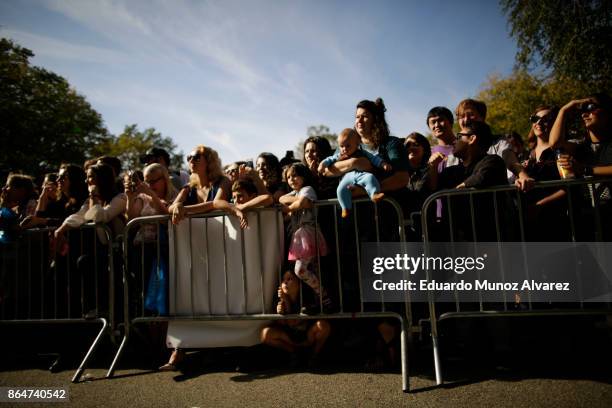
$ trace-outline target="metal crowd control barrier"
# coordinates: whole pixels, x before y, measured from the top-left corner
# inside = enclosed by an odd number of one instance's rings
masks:
[[[113,252],[108,245],[102,245],[97,237],[103,237],[107,243],[111,243],[111,232],[106,225],[86,224],[79,228],[68,231],[66,245],[54,251],[49,247],[54,228],[48,228],[25,230],[12,242],[0,246],[1,269],[0,274],[0,325],[42,325],[55,324],[94,323],[100,324],[101,328],[72,378],[72,382],[78,381],[105,333],[110,333],[109,329],[114,326],[114,277]]]
[[[461,236],[472,238],[463,242],[480,242],[479,234],[493,237],[492,242],[521,242],[524,248],[529,242],[529,236],[526,232],[525,217],[526,213],[525,194],[512,185],[481,189],[460,189],[440,191],[429,196],[422,206],[421,217],[425,255],[429,253],[429,248],[434,241],[458,242],[457,215],[469,231]],[[588,178],[579,179],[537,182],[532,191],[545,189],[551,192],[561,190],[565,191],[565,205],[564,216],[556,221],[562,226],[566,224],[567,242],[589,241],[600,242],[607,236],[601,224],[604,219],[609,223],[612,218],[609,208],[602,210],[601,187],[612,186],[612,178]],[[575,308],[534,309],[530,298],[517,310],[508,308],[508,302],[503,302],[502,311],[490,308],[500,304],[483,303],[481,290],[479,294],[478,310],[463,310],[456,291],[454,295],[454,310],[438,315],[436,311],[437,304],[429,292],[429,311],[431,323],[431,332],[436,383],[440,385],[443,381],[440,355],[438,322],[448,319],[467,318],[520,316],[575,315],[595,315],[612,313],[611,303],[604,304],[605,308],[587,308],[582,300]],[[477,221],[476,201],[480,204],[479,211],[488,206],[494,216],[494,224],[488,224]],[[447,222],[442,224],[445,230],[442,234],[434,228],[435,221],[430,215],[441,209]],[[519,224],[509,231],[502,220],[510,217]],[[453,208],[453,199],[467,198],[468,206],[458,205],[462,208]],[[528,277],[528,268],[526,260],[523,255],[523,264]],[[504,266],[500,264],[500,273],[503,281]],[[503,200],[510,203],[510,207],[501,205]]]
[[[272,296],[266,297],[266,292],[273,293],[282,279],[284,259],[277,259],[278,276],[269,287],[264,287],[265,278],[260,270],[260,276],[249,280],[246,270],[252,259],[248,259],[245,253],[245,230],[239,229],[235,236],[229,237],[226,227],[235,217],[218,212],[190,217],[185,221],[189,229],[188,242],[174,242],[175,248],[168,248],[170,270],[177,268],[178,259],[171,254],[187,250],[191,296],[197,280],[206,282],[208,305],[199,305],[200,311],[196,310],[193,299],[188,310],[180,313],[172,310],[166,315],[154,315],[146,312],[147,295],[146,273],[159,273],[159,261],[147,272],[147,259],[160,259],[166,250],[158,239],[147,248],[142,243],[135,248],[132,240],[137,230],[154,225],[157,237],[163,236],[169,222],[169,216],[152,216],[133,219],[127,225],[124,237],[124,294],[125,334],[107,375],[112,377],[122,354],[137,325],[161,321],[218,321],[316,319],[335,319],[385,317],[398,319],[401,327],[402,388],[408,392],[407,338],[410,321],[410,303],[404,303],[405,313],[387,310],[383,298],[378,310],[370,311],[371,305],[363,302],[359,264],[360,236],[360,222],[365,223],[371,230],[370,238],[379,241],[389,229],[400,242],[405,240],[402,210],[395,201],[386,199],[376,204],[366,200],[356,200],[351,221],[343,221],[338,217],[338,200],[320,201],[315,204],[319,214],[316,220],[321,226],[324,233],[332,233],[325,237],[335,256],[335,271],[317,271],[321,285],[321,290],[337,290],[337,313],[323,313],[322,295],[320,299],[321,314],[311,315],[302,314],[278,315],[272,304]],[[283,245],[284,240],[281,213],[277,208],[264,208],[250,211],[249,224],[256,220],[256,244],[261,255],[264,239]],[[348,231],[352,231],[357,256],[354,268],[347,268],[341,245]],[[211,294],[211,281],[214,277],[223,280],[225,308],[217,310],[210,304]],[[208,261],[213,253],[212,244],[222,242],[223,261],[217,270],[212,269]],[[269,212],[273,213],[275,237],[263,237],[261,218]],[[386,218],[392,213],[396,219],[385,232],[381,229],[379,212],[383,205],[386,209]],[[356,290],[345,290],[344,283],[352,275],[352,282],[359,285],[356,305],[351,306],[347,300],[348,295],[355,296]],[[228,250],[230,240],[241,242],[239,255],[232,257]],[[204,237],[194,237],[191,226],[198,222],[204,225]],[[216,216],[216,224],[222,223],[222,227],[215,237],[209,230]],[[228,288],[235,279],[241,282],[241,290],[229,293]],[[178,287],[176,275],[169,274],[170,287]],[[178,293],[169,293],[169,303],[176,302]],[[242,308],[227,306],[237,299]],[[175,234],[177,226],[171,224],[169,233]],[[254,284],[257,299],[252,299],[251,291]],[[129,254],[135,252],[139,253],[136,262]],[[373,213],[373,218],[359,217],[362,212],[367,215]],[[201,247],[194,246],[194,240],[201,240]],[[322,222],[326,209],[332,210]],[[248,310],[246,304],[258,305]],[[193,271],[200,270],[201,277]],[[256,256],[261,263],[262,256]],[[284,256],[280,249],[279,256]]]

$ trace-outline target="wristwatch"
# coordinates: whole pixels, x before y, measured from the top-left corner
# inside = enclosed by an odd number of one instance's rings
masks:
[[[584,169],[583,173],[585,177],[592,177],[593,175],[593,167],[588,165],[584,167]]]

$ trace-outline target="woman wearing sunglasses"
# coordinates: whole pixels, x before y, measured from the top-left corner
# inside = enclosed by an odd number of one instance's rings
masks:
[[[570,156],[564,156],[560,161],[564,167],[573,169],[577,175],[594,176],[612,176],[612,146],[610,142],[612,134],[612,124],[611,120],[612,108],[612,100],[608,94],[598,93],[584,99],[572,100],[560,109],[559,113],[552,127],[549,140],[551,147],[564,149]],[[575,113],[579,114],[585,126],[587,133],[584,143],[573,143],[566,138],[566,124],[569,116]]]
[[[231,187],[229,179],[224,175],[220,160],[217,152],[211,148],[200,145],[186,157],[189,164],[189,169],[191,173],[189,184],[185,186],[179,191],[178,195],[168,210],[172,217],[172,221],[175,225],[188,215],[208,212],[215,209],[212,201],[219,200],[229,201],[231,194]]]
[[[560,167],[573,171],[576,176],[612,177],[612,123],[611,119],[612,111],[612,98],[604,93],[598,93],[589,97],[571,101],[561,108],[551,130],[549,141],[552,148],[564,150],[565,154],[560,155],[558,162]],[[607,241],[612,239],[612,185],[608,183],[595,183],[589,186],[589,193],[599,206],[599,212],[600,222],[603,239]],[[573,114],[579,114],[586,129],[587,134],[583,142],[571,140],[567,140],[567,123]],[[593,238],[591,229],[585,237],[578,237],[584,240],[589,240]],[[591,223],[581,220],[580,226],[590,225],[594,227],[595,222]],[[597,214],[593,214],[594,220]]]
[[[554,241],[563,241],[569,238],[566,224],[558,222],[564,218],[567,211],[567,207],[565,199],[566,193],[564,189],[547,188],[549,189],[538,188],[530,191],[526,194],[527,209],[526,232],[528,241],[539,241],[543,242]],[[551,147],[549,141],[550,130],[559,111],[557,107],[543,105],[536,108],[529,119],[532,125],[527,139],[534,140],[535,146],[530,152],[526,167],[527,174],[537,181],[559,180],[560,178],[557,168],[555,151]]]

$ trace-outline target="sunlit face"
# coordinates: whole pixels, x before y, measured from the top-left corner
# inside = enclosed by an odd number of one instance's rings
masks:
[[[316,144],[312,142],[306,144],[304,152],[304,156],[306,164],[311,169],[318,165],[321,159],[319,156],[318,148]]]
[[[483,122],[484,120],[478,112],[472,108],[469,107],[464,109],[461,115],[458,115],[457,119],[462,132],[466,131],[466,130],[472,122]]]
[[[304,178],[298,175],[297,175],[295,171],[290,169],[287,173],[287,182],[291,188],[295,191],[298,191],[303,187],[304,183]]]
[[[97,183],[95,175],[91,169],[88,169],[86,179],[88,186],[95,186]]]
[[[239,166],[234,164],[232,164],[227,168],[225,172],[228,177],[232,183],[238,180],[239,176]]]
[[[433,116],[428,119],[428,125],[434,137],[439,138],[445,135],[452,135],[452,125],[450,121],[446,117],[442,116]]]
[[[160,172],[152,171],[148,171],[144,173],[144,181],[155,193],[159,198],[165,198],[167,191],[166,179]]]
[[[197,151],[193,151],[187,156],[187,160],[189,164],[190,172],[194,173],[202,171],[206,171],[207,167],[207,163],[203,153]]]
[[[245,189],[239,189],[236,191],[232,191],[232,195],[233,201],[236,204],[244,204],[251,200],[251,199],[255,197],[255,195],[249,195]]]
[[[63,194],[67,195],[69,194],[70,182],[66,169],[62,169],[59,171],[58,178],[58,184],[59,188]]]
[[[259,157],[256,162],[256,169],[261,179],[264,180],[268,179],[269,175],[270,175],[271,169],[264,157]]]
[[[299,283],[298,279],[292,271],[286,271],[283,276],[281,284],[281,288],[282,292],[292,298],[297,298],[299,291]]]
[[[424,148],[419,142],[412,138],[406,140],[405,144],[408,154],[408,158],[411,164],[420,164],[423,158],[424,154]]]
[[[367,139],[371,136],[373,128],[373,117],[370,112],[362,108],[357,108],[355,116],[355,129],[361,138],[365,138]]]
[[[551,114],[551,110],[547,109],[539,111],[532,117],[538,122],[532,123],[533,130],[536,137],[541,137],[544,135],[548,135],[552,122],[550,114]]]
[[[357,151],[360,140],[352,133],[341,133],[338,139],[338,147],[341,154],[350,157]]]

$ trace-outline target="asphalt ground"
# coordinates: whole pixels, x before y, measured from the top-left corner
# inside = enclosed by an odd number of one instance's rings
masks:
[[[151,369],[168,356],[161,352],[156,354],[151,343],[133,340],[113,379],[104,378],[114,347],[109,341],[103,344],[82,382],[72,385],[70,381],[87,340],[92,334],[91,328],[76,327],[69,329],[12,328],[8,331],[2,326],[0,386],[67,387],[71,401],[56,403],[0,403],[0,406],[28,406],[123,407],[127,406],[174,407],[242,406],[273,407],[331,406],[518,407],[612,407],[612,342],[609,327],[601,320],[556,319],[515,321],[488,323],[481,320],[467,323],[441,325],[444,375],[446,382],[442,387],[435,386],[429,343],[426,332],[421,341],[415,336],[410,352],[410,393],[402,393],[399,369],[374,374],[362,368],[367,352],[358,341],[345,341],[355,334],[344,326],[347,336],[336,337],[324,354],[324,364],[316,369],[289,369],[285,355],[261,346],[245,349],[219,349],[190,352],[180,372],[157,372]],[[63,352],[59,372],[52,373],[47,368],[56,357],[44,353],[55,350]]]

